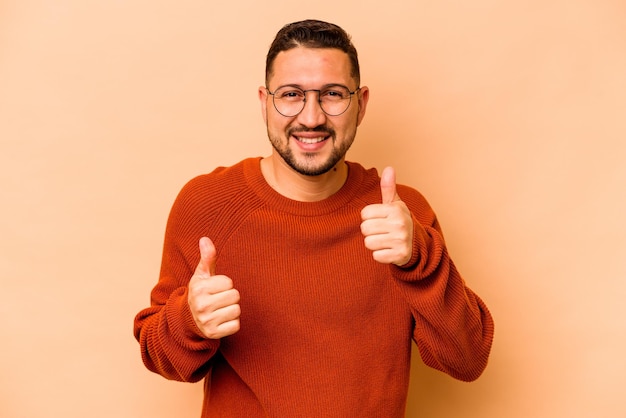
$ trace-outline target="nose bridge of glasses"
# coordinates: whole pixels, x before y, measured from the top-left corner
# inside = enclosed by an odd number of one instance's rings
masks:
[[[303,96],[303,102],[306,103],[307,101],[307,93],[308,93],[312,92],[317,93],[317,100],[316,100],[321,106],[322,101],[321,90],[319,89],[308,89],[306,90],[302,90]]]
[[[318,95],[318,100],[319,100],[321,92],[321,90],[319,89],[309,89],[305,90],[302,90],[306,98],[306,94],[310,92],[316,92]]]
[[[306,90],[302,90],[303,95],[302,104],[302,108],[301,112],[307,107],[306,105],[308,101],[307,100],[307,94],[312,92],[313,93],[317,93],[317,98],[311,102],[319,104],[319,109],[321,109],[325,114],[325,112],[322,105],[322,101],[321,90],[319,89],[308,89]]]

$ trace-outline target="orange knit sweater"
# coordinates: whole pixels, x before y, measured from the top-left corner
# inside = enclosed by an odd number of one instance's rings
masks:
[[[193,179],[182,189],[172,208],[166,230],[160,278],[151,295],[151,306],[138,313],[133,327],[147,368],[169,379],[194,382],[205,378],[205,395],[202,417],[342,417],[403,418],[409,378],[411,339],[415,340],[425,363],[460,380],[475,380],[486,367],[493,335],[493,321],[484,303],[464,283],[447,252],[437,219],[425,199],[416,190],[398,184],[397,192],[413,213],[416,234],[413,259],[404,268],[376,263],[364,245],[360,228],[362,207],[381,201],[378,172],[350,162],[348,180],[338,193],[321,202],[297,202],[276,193],[263,179],[258,157]],[[187,303],[187,285],[199,260],[198,241],[203,235],[212,238],[217,250],[216,273],[230,276],[241,295],[241,330],[220,340],[206,340],[197,329]]]

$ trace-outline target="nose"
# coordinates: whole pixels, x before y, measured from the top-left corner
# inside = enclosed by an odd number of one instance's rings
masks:
[[[310,90],[305,92],[305,98],[304,107],[297,117],[299,122],[304,126],[313,128],[324,124],[326,120],[326,116],[321,107],[319,100],[319,91],[315,90]]]

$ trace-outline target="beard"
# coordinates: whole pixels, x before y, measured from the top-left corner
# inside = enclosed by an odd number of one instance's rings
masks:
[[[307,176],[318,176],[326,173],[333,169],[345,156],[347,152],[353,143],[356,132],[351,132],[337,148],[336,132],[331,128],[325,126],[321,126],[313,129],[309,129],[301,127],[290,128],[287,132],[287,138],[298,132],[322,132],[330,134],[330,138],[326,141],[331,141],[333,145],[331,154],[326,160],[319,162],[316,161],[318,157],[317,153],[303,153],[301,158],[298,159],[288,145],[289,140],[285,143],[282,142],[280,137],[271,133],[268,128],[268,137],[272,146],[285,162],[288,165],[299,174]]]

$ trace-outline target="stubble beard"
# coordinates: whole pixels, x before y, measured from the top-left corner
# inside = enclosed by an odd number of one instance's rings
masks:
[[[324,161],[316,164],[317,153],[303,153],[302,158],[298,159],[289,147],[288,142],[283,144],[280,137],[272,134],[268,128],[268,137],[273,147],[285,162],[288,165],[299,174],[307,176],[318,176],[326,173],[333,169],[345,156],[347,152],[353,143],[356,132],[348,136],[339,147],[333,146],[331,155]],[[321,127],[307,131],[315,131],[317,130],[331,133],[329,140],[336,146],[336,136],[334,130],[325,127]],[[293,129],[287,131],[287,138],[291,138],[291,133],[305,131],[302,129]]]

